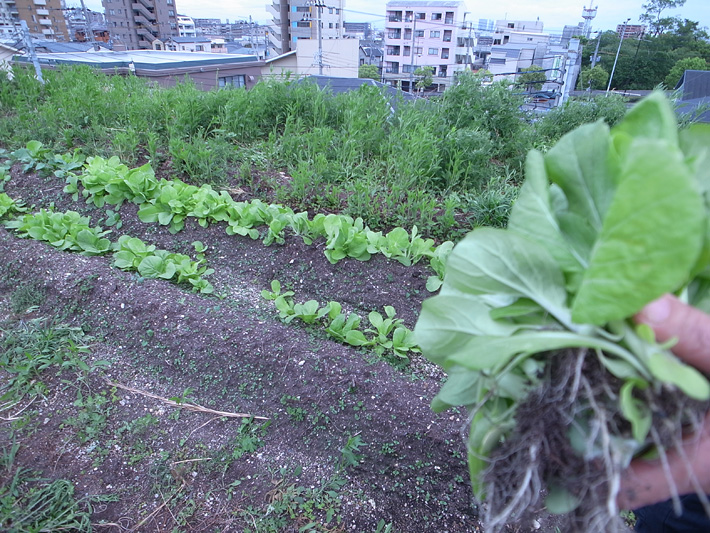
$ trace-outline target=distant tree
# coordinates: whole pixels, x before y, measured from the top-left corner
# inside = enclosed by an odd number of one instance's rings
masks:
[[[375,65],[368,64],[360,65],[358,72],[358,78],[369,78],[378,81],[381,79],[378,67]]]
[[[609,73],[601,66],[598,65],[593,68],[583,68],[579,74],[578,90],[588,90],[586,89],[598,90],[605,89],[609,79]]]
[[[520,70],[520,73],[517,78],[516,83],[517,85],[522,87],[529,92],[541,89],[543,84],[547,78],[545,73],[540,66],[533,65],[531,66]]]
[[[425,88],[429,86],[433,83],[433,76],[434,68],[430,66],[423,66],[418,68],[414,71],[414,75],[419,77],[415,85],[417,89],[421,91]]]
[[[687,70],[709,70],[707,60],[697,57],[691,57],[682,59],[676,62],[663,82],[667,88],[672,89],[676,86],[683,74]]]
[[[641,7],[646,11],[639,18],[640,22],[645,22],[649,25],[652,35],[657,36],[663,33],[667,30],[671,30],[677,25],[679,21],[677,17],[661,17],[664,10],[681,7],[685,4],[686,0],[650,0]]]

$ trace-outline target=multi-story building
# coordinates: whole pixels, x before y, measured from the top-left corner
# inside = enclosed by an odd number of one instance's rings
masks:
[[[68,41],[69,35],[62,8],[62,0],[0,0],[0,25],[5,31],[14,28],[21,20],[25,21],[31,34],[51,40]]]
[[[624,39],[633,38],[642,38],[646,31],[646,25],[639,25],[621,24],[616,26],[616,32],[619,37],[623,37]]]
[[[417,78],[414,73],[418,68],[427,66],[433,68],[434,84],[438,91],[442,91],[453,83],[456,73],[469,68],[472,62],[475,40],[472,28],[465,20],[467,14],[465,2],[461,1],[448,1],[436,0],[426,1],[404,0],[394,0],[387,3],[385,35],[384,80],[391,85],[400,85],[404,91],[414,91]]]
[[[296,49],[298,40],[314,40],[319,38],[318,25],[320,20],[320,39],[339,39],[343,37],[344,31],[343,9],[345,0],[330,0],[326,6],[325,0],[273,0],[273,4],[267,5],[267,10],[272,16],[272,23],[269,34],[270,45],[274,55],[280,55]]]
[[[196,29],[196,25],[192,18],[187,16],[177,14],[178,31],[180,37],[197,37]]]
[[[179,34],[176,11],[175,0],[102,0],[108,27],[115,49],[152,49],[154,41],[165,41],[171,37],[177,37]]]

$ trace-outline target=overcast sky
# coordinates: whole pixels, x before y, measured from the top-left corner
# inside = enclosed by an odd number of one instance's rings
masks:
[[[549,31],[561,30],[565,24],[574,25],[582,20],[582,12],[586,1],[562,0],[498,0],[494,2],[479,0],[467,0],[468,9],[471,13],[467,19],[477,22],[479,18],[496,19],[534,20],[538,18],[543,21],[545,29]],[[223,0],[175,0],[179,13],[196,18],[218,18],[231,21],[252,18],[255,22],[266,23],[269,17],[266,11],[265,6],[268,0],[257,1],[233,0],[227,3]],[[630,17],[630,24],[637,23],[643,11],[641,6],[646,0],[600,0],[593,2],[598,8],[597,16],[592,22],[593,29],[613,29]],[[345,20],[349,22],[368,21],[379,27],[384,27],[385,13],[385,2],[374,0],[345,0]],[[686,0],[685,6],[679,9],[669,10],[667,14],[698,21],[704,27],[710,27],[710,0]],[[86,6],[90,9],[102,11],[101,0],[85,0]],[[79,0],[68,0],[67,5],[79,5]]]

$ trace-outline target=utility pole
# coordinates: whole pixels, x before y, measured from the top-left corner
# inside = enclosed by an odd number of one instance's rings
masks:
[[[416,13],[412,12],[413,19],[412,40],[411,53],[410,76],[410,83],[409,87],[410,93],[413,93],[414,75],[414,69],[415,45],[416,23]]]
[[[20,23],[23,35],[26,45],[30,54],[30,57],[34,66],[36,74],[36,77],[40,83],[44,84],[41,68],[36,53],[33,40],[30,34],[27,24],[25,20],[21,20]]]
[[[599,60],[598,57],[598,53],[601,39],[602,31],[597,31],[598,34],[594,54],[591,60],[591,68],[590,70],[594,68]],[[592,80],[591,74],[587,91],[591,93],[591,88]]]
[[[317,8],[317,29],[318,47],[317,60],[319,68],[319,75],[323,76],[323,62],[322,39],[322,8],[326,6],[324,0],[311,0],[307,2],[307,5]]]
[[[81,4],[84,18],[85,20],[85,33],[88,33],[89,36],[85,35],[85,39],[88,37],[90,41],[93,46],[94,50],[98,51],[98,47],[94,36],[93,31],[91,28],[91,24],[84,0],[81,0]]]
[[[607,96],[611,87],[614,74],[618,59],[620,51],[623,41],[627,25],[631,18],[627,18],[623,25],[622,32],[620,40],[612,70],[606,91]]]

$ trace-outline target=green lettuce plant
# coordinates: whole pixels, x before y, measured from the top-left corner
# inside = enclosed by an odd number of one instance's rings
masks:
[[[676,358],[668,346],[656,343],[649,328],[635,325],[630,318],[646,304],[671,291],[688,302],[710,312],[708,289],[710,282],[710,128],[699,124],[679,132],[673,111],[662,93],[655,93],[635,106],[613,130],[602,122],[585,125],[566,135],[544,155],[531,150],[525,163],[526,178],[506,229],[481,228],[473,231],[450,252],[441,293],[425,302],[414,335],[425,356],[448,372],[448,379],[431,404],[437,412],[459,404],[469,408],[468,460],[475,497],[502,500],[490,502],[489,525],[493,531],[513,515],[521,513],[540,496],[535,483],[547,484],[549,509],[566,512],[592,499],[588,493],[573,493],[569,479],[540,479],[536,469],[544,447],[521,442],[520,454],[530,454],[520,482],[503,495],[483,479],[495,479],[495,456],[504,445],[508,454],[520,430],[515,416],[536,391],[549,391],[556,359],[572,353],[570,416],[564,423],[571,433],[558,436],[588,462],[599,461],[606,491],[596,506],[595,524],[603,530],[614,517],[621,470],[651,442],[663,447],[654,428],[661,410],[659,398],[673,390],[699,401],[710,399],[710,384],[706,376]],[[600,391],[584,371],[599,364],[611,385]]]

